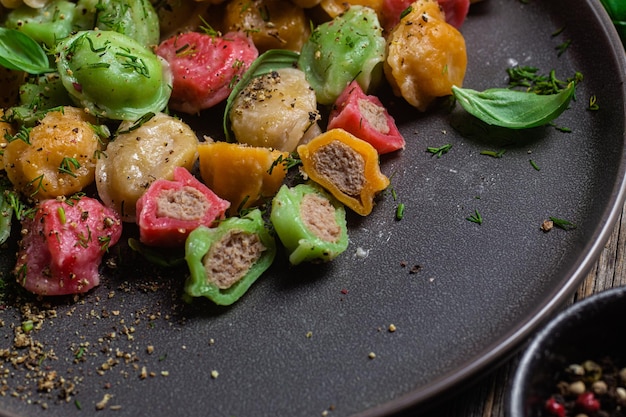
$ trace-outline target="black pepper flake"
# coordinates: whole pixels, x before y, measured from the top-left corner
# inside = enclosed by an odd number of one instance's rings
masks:
[[[409,270],[409,274],[414,274],[418,273],[421,269],[422,267],[420,265],[416,264]]]

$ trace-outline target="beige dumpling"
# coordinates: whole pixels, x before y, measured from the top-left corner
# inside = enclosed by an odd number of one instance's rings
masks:
[[[294,68],[284,68],[254,79],[248,85],[236,98],[229,116],[231,121],[231,128],[238,142],[257,147],[264,147],[292,153],[300,142],[316,136],[321,132],[317,122],[320,118],[317,108],[316,95],[305,78],[304,72]]]
[[[159,113],[146,122],[123,122],[118,129],[118,134],[113,141],[109,143],[103,157],[99,158],[96,167],[96,184],[99,195],[105,205],[117,211],[125,222],[135,221],[137,200],[141,197],[152,182],[160,178],[172,180],[175,167],[184,167],[191,171],[197,158],[198,138],[192,129],[181,120],[165,114]]]

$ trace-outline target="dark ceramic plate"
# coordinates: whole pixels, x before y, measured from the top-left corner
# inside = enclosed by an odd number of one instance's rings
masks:
[[[231,308],[219,308],[202,299],[188,305],[179,302],[185,268],[155,269],[121,245],[114,254],[118,268],[103,267],[104,284],[84,297],[40,301],[24,295],[7,295],[2,312],[2,346],[21,358],[28,350],[13,347],[14,328],[27,318],[19,312],[27,305],[48,315],[31,334],[32,344],[42,344],[40,353],[22,362],[5,357],[0,382],[2,410],[24,416],[78,416],[92,413],[105,396],[111,396],[99,416],[321,416],[380,416],[424,404],[482,372],[507,355],[570,296],[600,252],[621,209],[624,195],[625,69],[623,50],[604,12],[595,1],[486,0],[474,5],[462,30],[466,38],[469,62],[465,86],[479,90],[507,85],[506,68],[516,64],[532,66],[563,79],[581,72],[585,77],[570,108],[555,123],[572,131],[567,134],[551,126],[517,133],[481,130],[457,108],[450,114],[443,99],[439,108],[422,115],[394,99],[387,101],[407,140],[407,150],[382,159],[382,170],[391,177],[397,200],[390,191],[382,194],[371,217],[349,216],[350,245],[346,253],[330,264],[289,268],[284,256]],[[552,215],[576,224],[573,230],[540,231],[541,222]],[[451,151],[437,159],[425,149],[452,143]],[[394,220],[396,204],[406,204],[404,220]],[[500,159],[480,154],[482,150],[507,150]],[[14,248],[7,248],[4,258],[7,272],[13,262]],[[466,219],[477,211],[484,218],[481,226]],[[588,110],[590,96],[597,96],[598,111]],[[38,382],[47,377],[49,390],[38,390]],[[559,56],[558,46],[569,42],[569,47]]]

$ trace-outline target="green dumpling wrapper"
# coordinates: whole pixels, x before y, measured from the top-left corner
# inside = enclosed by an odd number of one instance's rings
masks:
[[[80,31],[57,44],[57,67],[64,86],[74,101],[80,106],[97,116],[115,120],[136,120],[148,113],[156,113],[166,108],[171,92],[172,77],[168,64],[149,49],[133,39],[116,31]]]
[[[356,80],[366,93],[379,84],[383,74],[382,67],[385,56],[386,43],[382,33],[382,29],[375,11],[368,7],[352,5],[349,10],[330,21],[316,27],[307,42],[303,45],[298,63],[299,67],[305,72],[307,80],[315,91],[319,103],[326,105],[333,104],[344,89],[351,81]]]
[[[289,260],[291,264],[295,265],[305,262],[327,262],[335,258],[346,250],[348,245],[348,239],[345,209],[343,205],[318,186],[311,183],[297,185],[291,188],[283,185],[273,199],[270,220],[279,238],[289,253]]]

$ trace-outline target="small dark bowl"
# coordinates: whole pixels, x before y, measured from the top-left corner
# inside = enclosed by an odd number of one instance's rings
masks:
[[[570,306],[561,312],[534,336],[522,357],[510,386],[507,404],[507,417],[536,417],[543,415],[542,410],[547,399],[556,392],[556,386],[565,368],[571,364],[608,357],[625,368],[626,364],[626,287],[618,287],[592,295]]]

